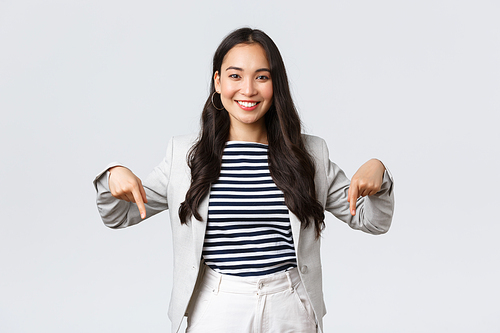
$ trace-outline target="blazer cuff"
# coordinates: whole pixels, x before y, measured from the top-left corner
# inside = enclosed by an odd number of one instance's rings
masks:
[[[388,168],[386,166],[386,170],[384,171],[383,180],[382,186],[380,191],[378,192],[386,191],[389,196],[392,195],[393,188],[394,184],[394,182],[392,174]]]

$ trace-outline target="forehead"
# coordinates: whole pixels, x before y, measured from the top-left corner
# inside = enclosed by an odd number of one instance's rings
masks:
[[[238,44],[228,51],[223,60],[222,66],[222,70],[225,70],[229,66],[233,66],[250,69],[255,67],[262,68],[269,68],[269,64],[266,53],[262,46],[258,43],[253,43],[251,44]]]

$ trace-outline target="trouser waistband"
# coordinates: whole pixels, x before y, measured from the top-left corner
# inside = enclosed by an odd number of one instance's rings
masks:
[[[206,265],[203,280],[203,284],[213,289],[214,292],[226,292],[246,294],[256,294],[260,295],[267,294],[271,294],[281,292],[287,289],[293,289],[300,281],[300,275],[295,267],[284,272],[280,272],[269,275],[254,277],[245,277],[235,276],[217,273]]]

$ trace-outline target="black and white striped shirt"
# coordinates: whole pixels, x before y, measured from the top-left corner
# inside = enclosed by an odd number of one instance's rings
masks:
[[[278,189],[270,175],[267,156],[268,146],[263,144],[233,141],[229,141],[224,150],[220,178],[211,187],[209,203],[208,221],[203,250],[203,257],[207,265],[219,273],[240,276],[258,276],[283,271],[296,266],[296,257],[294,248],[288,209],[285,204],[282,191]]]

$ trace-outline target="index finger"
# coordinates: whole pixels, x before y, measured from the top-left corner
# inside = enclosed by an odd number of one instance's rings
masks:
[[[351,184],[350,188],[349,189],[349,195],[350,211],[350,212],[353,217],[356,213],[356,206],[357,198],[359,197],[358,192],[358,187]]]
[[[144,219],[146,216],[146,211],[143,199],[139,189],[134,189],[132,193],[136,204],[138,208],[142,219]]]

